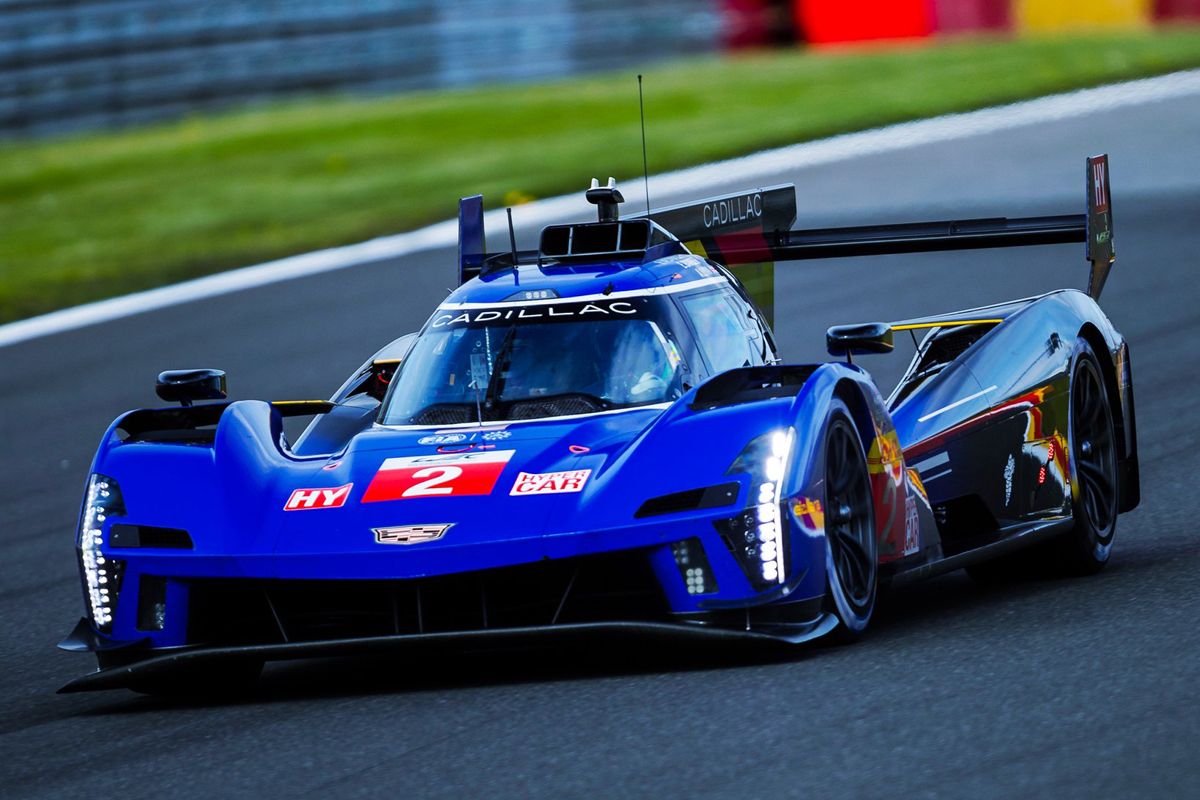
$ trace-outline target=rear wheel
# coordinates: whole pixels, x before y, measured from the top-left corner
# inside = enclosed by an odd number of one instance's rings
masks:
[[[1066,572],[1074,574],[1094,574],[1104,567],[1109,558],[1114,540],[1118,511],[1118,474],[1116,438],[1112,410],[1096,357],[1091,348],[1084,343],[1076,361],[1071,384],[1070,429],[1072,504],[1075,523],[1071,531],[1053,544],[1051,555],[1054,565]]]
[[[878,587],[877,547],[872,496],[863,446],[844,405],[840,403],[835,408],[827,428],[825,443],[825,530],[827,542],[827,605],[841,623],[837,635],[844,640],[853,640],[865,631],[873,613]]]

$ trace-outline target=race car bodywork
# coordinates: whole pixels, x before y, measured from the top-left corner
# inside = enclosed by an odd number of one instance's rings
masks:
[[[61,647],[96,653],[101,668],[63,688],[69,691],[125,686],[149,690],[233,664],[255,673],[264,660],[444,644],[612,633],[798,642],[830,633],[857,636],[870,621],[879,587],[964,567],[985,578],[1022,553],[1081,573],[1097,570],[1108,560],[1117,516],[1139,502],[1130,348],[1096,303],[1113,258],[1107,158],[1089,159],[1087,215],[795,231],[795,189],[772,186],[620,220],[617,189],[592,185],[599,222],[547,227],[537,251],[486,252],[481,198],[466,198],[460,210],[460,284],[416,333],[399,338],[369,360],[327,401],[225,401],[224,374],[210,369],[161,374],[159,396],[184,405],[124,413],[105,433],[90,472],[77,540],[86,615]],[[771,328],[774,260],[1083,241],[1093,268],[1088,293],[1071,290],[922,319],[834,327],[828,335],[831,363],[785,365],[776,354]],[[902,382],[885,398],[852,355],[890,350],[894,331],[921,331],[923,339]],[[282,422],[291,416],[314,416],[304,434],[289,443]]]

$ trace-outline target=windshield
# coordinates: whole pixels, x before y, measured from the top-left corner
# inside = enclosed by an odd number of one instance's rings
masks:
[[[440,425],[540,418],[588,413],[667,402],[683,395],[683,361],[671,333],[669,303],[665,298],[643,297],[630,299],[482,307],[468,310],[442,309],[434,316],[403,364],[381,418],[384,424]]]

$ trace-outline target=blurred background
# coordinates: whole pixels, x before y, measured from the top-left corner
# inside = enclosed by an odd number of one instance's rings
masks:
[[[913,39],[983,32],[1043,33],[1085,27],[1145,26],[1151,23],[1200,17],[1200,0],[739,0],[509,0],[261,0],[0,0],[0,132],[12,137],[141,123],[268,98],[330,91],[381,92],[553,78],[709,52],[809,43],[823,45],[871,40]]]
[[[38,132],[135,123],[264,98],[328,91],[381,92],[558,77],[621,66],[640,53],[653,52],[660,59],[719,47],[722,22],[719,3],[690,0],[573,0],[569,2],[468,0],[198,0],[7,0],[0,5],[0,39],[3,43],[4,87],[0,126],[11,132]]]
[[[454,217],[457,197],[483,192],[491,208],[574,192],[593,175],[639,178],[642,170],[637,74],[644,73],[650,171],[660,173],[832,135],[1200,66],[1200,0],[464,0],[0,0],[0,323],[226,270],[410,230]]]

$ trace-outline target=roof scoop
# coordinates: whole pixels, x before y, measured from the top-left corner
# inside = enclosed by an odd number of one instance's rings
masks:
[[[588,202],[598,206],[598,221],[602,223],[607,222],[616,222],[619,218],[619,204],[624,203],[624,197],[616,185],[615,178],[609,177],[607,186],[601,187],[597,178],[593,178],[591,184],[585,195]]]

